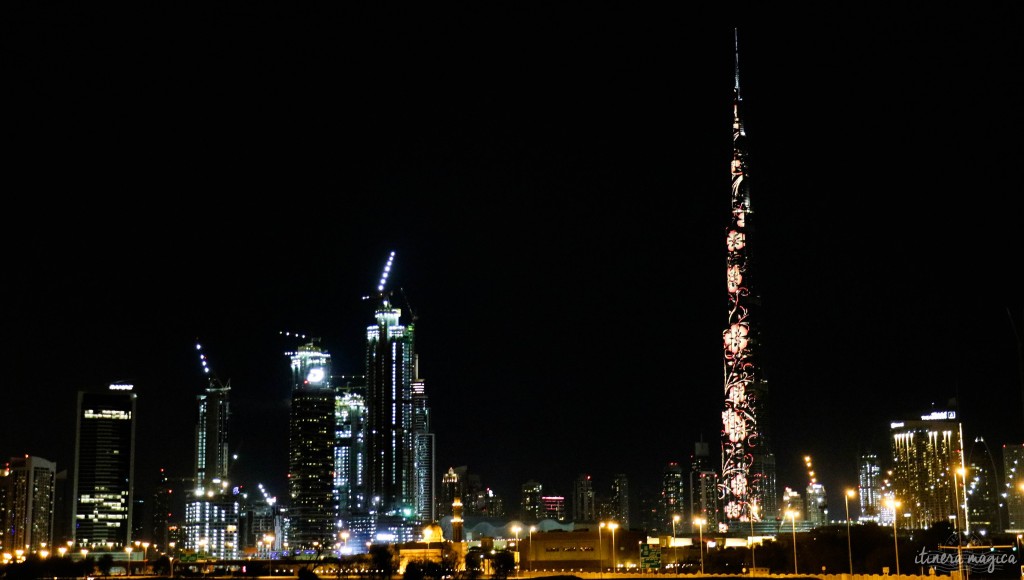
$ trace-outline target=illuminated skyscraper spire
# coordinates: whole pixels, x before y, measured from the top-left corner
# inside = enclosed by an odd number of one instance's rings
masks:
[[[765,408],[764,403],[765,385],[754,357],[758,349],[758,329],[751,324],[751,310],[759,301],[750,288],[749,217],[751,213],[746,164],[745,133],[740,115],[739,55],[737,33],[734,102],[731,214],[730,224],[726,234],[727,262],[728,324],[723,334],[724,390],[725,401],[722,416],[722,476],[720,487],[725,523],[758,520],[764,516],[775,517],[775,494],[774,457],[770,452],[764,428]]]

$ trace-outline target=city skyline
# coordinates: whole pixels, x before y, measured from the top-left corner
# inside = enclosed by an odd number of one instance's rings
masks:
[[[278,333],[289,330],[322,338],[338,374],[361,374],[370,295],[387,251],[397,251],[394,282],[418,316],[417,341],[436,435],[437,475],[463,464],[510,499],[531,478],[568,496],[577,473],[592,473],[599,482],[626,472],[634,492],[656,486],[665,462],[686,462],[696,440],[716,441],[720,431],[724,237],[728,216],[732,66],[732,27],[680,34],[654,14],[590,14],[586,26],[558,33],[541,27],[525,54],[477,32],[436,41],[425,54],[407,55],[423,36],[413,34],[371,60],[354,59],[350,85],[317,74],[349,62],[307,15],[289,13],[291,51],[257,43],[254,31],[274,28],[268,14],[226,12],[220,18],[249,25],[219,36],[201,28],[215,58],[184,74],[199,49],[134,38],[142,53],[160,65],[133,76],[131,59],[116,58],[94,78],[91,66],[121,54],[102,43],[75,55],[56,77],[42,75],[83,31],[57,18],[70,39],[49,44],[15,33],[17,76],[27,88],[13,134],[27,145],[14,184],[22,196],[97,187],[160,201],[157,211],[129,208],[105,197],[33,210],[47,216],[47,230],[8,229],[2,238],[11,251],[3,329],[8,419],[0,429],[0,453],[37,456],[72,467],[75,392],[128,380],[139,396],[136,482],[155,483],[160,466],[177,476],[192,473],[195,397],[207,385],[194,355],[197,335],[221,376],[232,381],[232,445],[243,482],[286,498],[288,367],[282,355],[296,346]],[[958,396],[966,441],[981,435],[995,447],[1024,440],[1021,394],[1010,314],[1022,325],[1016,224],[1021,202],[1005,159],[1019,159],[1019,116],[1003,108],[1020,96],[1019,42],[994,9],[957,24],[937,18],[903,29],[911,14],[864,32],[841,24],[788,37],[740,26],[741,61],[759,246],[754,249],[764,316],[762,364],[772,386],[772,435],[780,488],[803,489],[802,456],[813,455],[830,496],[857,482],[858,456],[869,451],[888,459],[888,421],[926,412]],[[67,83],[83,104],[112,118],[110,128],[75,107],[59,107]],[[408,87],[379,70],[394,64],[420,92],[412,105],[391,92]],[[387,99],[345,90],[378,82]],[[43,159],[30,156],[53,134],[61,137]],[[187,78],[216,89],[196,101]],[[594,30],[620,30],[624,47]],[[135,101],[106,100],[136,86]],[[458,38],[483,47],[467,57]],[[233,51],[235,42],[254,47],[246,58]],[[75,210],[80,202],[97,217],[82,219]],[[177,83],[161,95],[165,70]],[[170,117],[151,119],[150,103]]]

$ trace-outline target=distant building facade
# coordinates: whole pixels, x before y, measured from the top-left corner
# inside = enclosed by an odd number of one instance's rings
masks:
[[[882,478],[881,469],[877,455],[872,453],[861,454],[858,469],[858,491],[860,510],[860,521],[865,522],[870,521],[879,522],[882,504],[881,489]]]
[[[116,383],[109,386],[108,390],[99,392],[79,391],[76,419],[75,467],[73,488],[74,492],[74,505],[73,538],[77,545],[89,549],[105,549],[109,546],[120,549],[130,545],[132,540],[134,467],[137,399],[131,384]]]
[[[26,456],[13,458],[0,472],[0,550],[10,552],[27,546],[34,551],[53,544],[56,464],[44,458]]]
[[[1007,508],[1008,519],[1007,532],[1012,533],[1024,533],[1024,486],[1024,448],[1024,444],[1003,444],[1003,450],[1004,488],[1003,492]]]
[[[953,486],[956,469],[963,464],[963,447],[961,439],[961,428],[954,411],[935,411],[918,419],[892,421],[891,426],[894,474],[893,478],[895,498],[901,503],[899,512],[910,516],[898,517],[900,523],[915,529],[926,529],[940,522],[948,522],[957,512]]]

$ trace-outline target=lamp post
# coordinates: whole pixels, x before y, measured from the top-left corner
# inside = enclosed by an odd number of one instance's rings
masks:
[[[529,526],[529,541],[528,562],[529,570],[532,575],[533,550],[532,543],[532,533],[536,530],[536,526]]]
[[[851,534],[849,508],[849,499],[854,497],[856,493],[853,489],[848,489],[845,494],[844,499],[846,510],[847,536],[848,550],[850,573],[853,576],[852,547],[850,533]]]
[[[133,550],[131,546],[126,546],[124,549],[126,553],[127,561],[127,575],[130,576],[131,574],[131,554]]]
[[[612,533],[612,541],[611,545],[612,549],[612,571],[613,573],[617,572],[617,558],[615,542],[615,531],[619,526],[619,524],[615,522],[610,522],[608,526]]]
[[[598,549],[599,563],[598,567],[599,569],[599,579],[603,579],[603,546],[602,535],[601,530],[606,526],[606,522],[601,521],[599,524],[598,533],[599,531],[599,538]]]
[[[797,550],[796,543],[795,522],[795,518],[798,513],[794,510],[787,510],[785,515],[791,519],[792,531],[793,546],[794,562],[794,574],[798,574]]]
[[[148,565],[148,550],[150,546],[150,542],[143,542],[142,545],[144,552],[144,561],[143,572],[147,571]]]
[[[963,468],[956,469],[953,476],[954,482],[954,498],[956,507],[955,516],[955,523],[957,539],[958,565],[958,573],[960,580],[963,580],[962,555],[962,539],[960,520],[960,510],[959,495],[957,491],[958,482],[957,481],[957,474],[963,476],[965,472]],[[965,486],[965,496],[966,494],[966,484]],[[966,515],[966,508],[965,511],[965,517]],[[966,505],[966,497],[965,502]]]
[[[518,576],[518,572],[520,556],[519,543],[519,533],[522,528],[516,525],[511,528],[515,536],[516,540],[516,576]]]
[[[702,532],[703,527],[706,523],[706,520],[703,518],[695,518],[694,523],[698,526],[699,530],[699,540],[700,560],[701,574],[704,575],[704,561],[703,552],[704,546]]]
[[[678,560],[676,550],[675,540],[676,536],[676,525],[680,520],[680,516],[676,514],[672,516],[672,536],[671,545],[673,549],[673,566],[677,568],[678,566]]]
[[[891,499],[886,502],[888,506],[892,508],[893,512],[894,549],[896,562],[896,572],[897,576],[900,575],[897,534],[897,509],[901,506],[901,502]]]
[[[753,525],[758,513],[758,505],[754,502],[749,503],[749,514],[748,519],[750,523],[751,533],[750,548],[752,561],[751,568],[756,568],[755,544],[754,539],[754,527]]]

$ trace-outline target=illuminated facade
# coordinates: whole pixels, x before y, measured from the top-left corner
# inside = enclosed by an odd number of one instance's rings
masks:
[[[1008,525],[1006,531],[1012,533],[1024,533],[1024,444],[1004,444],[1002,449],[1003,453],[1004,483],[1003,498],[1007,507],[1008,517]]]
[[[964,466],[960,426],[953,411],[935,411],[918,419],[892,422],[891,427],[894,472],[893,479],[895,499],[901,503],[898,516],[901,526],[908,526],[913,529],[926,529],[940,522],[948,522],[958,514],[953,489],[955,471]]]
[[[544,518],[551,519],[558,521],[566,521],[566,508],[564,496],[542,496],[540,499]]]
[[[340,512],[342,516],[366,512],[367,506],[365,473],[366,475],[366,461],[365,426],[366,410],[364,377],[338,377],[346,386],[339,387],[335,400],[335,488]]]
[[[414,459],[413,471],[415,482],[415,512],[420,520],[427,522],[436,522],[436,499],[434,479],[436,471],[435,460],[435,436],[430,430],[430,413],[424,380],[419,373],[419,358],[414,356],[414,379],[411,384],[413,416],[412,429],[413,433]]]
[[[624,474],[615,474],[613,478],[611,492],[611,509],[608,516],[619,523],[625,529],[630,529],[630,498],[628,477]]]
[[[88,549],[113,547],[120,549],[131,544],[136,410],[136,397],[131,384],[112,384],[106,392],[79,392],[78,397],[75,453],[73,538],[77,545]]]
[[[662,501],[661,510],[661,523],[660,528],[662,532],[671,531],[674,516],[683,516],[685,511],[683,497],[684,490],[683,486],[682,467],[678,462],[669,462],[663,470],[661,497]]]
[[[238,537],[238,504],[228,485],[229,456],[228,433],[230,381],[223,383],[211,376],[203,393],[197,396],[198,417],[196,425],[194,487],[185,506],[184,535],[184,548],[200,555],[207,555],[220,559],[232,559],[237,557],[239,548]],[[210,373],[205,355],[199,354],[205,373]],[[201,350],[201,346],[197,344],[197,350]]]
[[[869,521],[879,522],[882,505],[882,483],[881,470],[877,455],[873,454],[862,454],[860,460],[858,475],[859,479],[858,496],[860,504],[860,521],[864,522]]]
[[[239,505],[235,496],[225,486],[217,489],[196,490],[194,498],[185,505],[184,549],[195,553],[200,557],[207,556],[219,559],[234,559],[238,557],[239,551],[238,525],[239,521]]]
[[[338,504],[335,485],[336,394],[331,385],[331,356],[314,340],[299,347],[296,352],[289,353],[292,376],[292,392],[289,427],[289,456],[288,475],[290,539],[294,548],[311,548],[315,541],[321,545],[332,545],[335,541],[338,516]]]
[[[828,511],[826,494],[825,489],[822,484],[815,482],[811,482],[807,487],[805,491],[805,512],[807,524],[814,527],[826,525],[828,521],[827,517]]]
[[[461,499],[464,494],[462,479],[460,472],[464,475],[466,468],[461,466],[458,471],[454,468],[450,467],[448,471],[442,476],[441,485],[440,501],[438,513],[441,517],[449,515],[453,515],[453,504],[458,497],[460,509],[462,505]]]
[[[27,455],[23,457],[12,458],[7,466],[0,469],[0,535],[0,550],[9,552],[29,545],[33,551],[53,544],[53,534],[56,464],[47,460]]]
[[[388,298],[382,297],[380,307],[375,311],[376,324],[367,327],[367,421],[367,493],[370,500],[370,511],[378,514],[411,516],[418,505],[415,470],[416,466],[412,383],[414,378],[414,326],[400,324],[401,310],[392,307]]]
[[[522,497],[521,506],[522,518],[536,521],[542,519],[544,515],[541,499],[543,488],[542,483],[531,480],[522,485],[521,490]]]
[[[750,249],[751,209],[747,175],[746,136],[740,116],[741,101],[737,50],[734,101],[731,213],[730,225],[726,233],[727,263],[728,321],[723,336],[724,358],[724,409],[722,413],[722,459],[719,489],[725,525],[760,519],[762,515],[776,513],[775,474],[775,458],[771,452],[765,427],[767,422],[767,386],[755,361],[759,344],[758,327],[752,324],[752,314],[759,301],[751,289]]]

